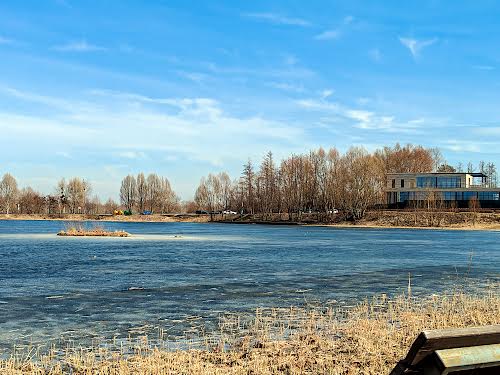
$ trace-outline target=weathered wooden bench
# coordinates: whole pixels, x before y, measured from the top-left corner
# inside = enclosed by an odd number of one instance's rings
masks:
[[[500,325],[452,329],[429,330],[421,332],[412,345],[406,357],[397,364],[389,375],[446,375],[450,374],[465,375],[475,374],[488,375],[493,374],[500,375]]]

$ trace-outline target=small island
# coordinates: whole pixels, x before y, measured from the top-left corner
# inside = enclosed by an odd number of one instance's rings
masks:
[[[87,228],[83,226],[79,225],[74,225],[70,226],[65,226],[67,227],[56,234],[59,236],[69,236],[80,237],[84,236],[105,237],[127,237],[131,235],[128,232],[121,230],[110,231],[100,226],[96,226],[91,228]]]

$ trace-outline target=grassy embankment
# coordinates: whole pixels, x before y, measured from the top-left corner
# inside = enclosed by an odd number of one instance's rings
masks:
[[[44,356],[36,356],[34,351],[30,354],[0,361],[0,373],[7,375],[22,374],[105,374],[114,375],[137,374],[360,374],[387,374],[404,355],[419,332],[424,329],[500,324],[500,294],[497,285],[481,296],[468,295],[459,292],[446,296],[434,296],[424,299],[415,299],[403,296],[390,300],[383,295],[349,309],[324,308],[304,309],[295,308],[258,310],[249,320],[237,315],[227,315],[220,323],[218,332],[200,338],[201,349],[170,351],[153,346],[145,339],[118,351],[107,350],[103,346],[85,349],[68,349],[56,351]]]

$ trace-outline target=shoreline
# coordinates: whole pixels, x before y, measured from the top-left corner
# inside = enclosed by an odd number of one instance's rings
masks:
[[[368,229],[408,229],[431,230],[456,230],[479,231],[500,231],[500,218],[498,223],[485,223],[479,222],[475,224],[465,223],[438,225],[440,226],[406,225],[401,225],[376,222],[378,220],[362,221],[355,223],[345,221],[333,223],[291,221],[264,221],[260,220],[242,221],[218,220],[210,221],[210,215],[182,215],[178,216],[170,215],[153,215],[143,216],[139,215],[123,216],[93,215],[85,215],[73,214],[62,217],[43,215],[12,214],[8,215],[4,214],[0,214],[0,221],[50,221],[73,222],[85,222],[90,221],[94,222],[139,223],[209,223],[241,225],[296,226],[309,226],[339,228]]]

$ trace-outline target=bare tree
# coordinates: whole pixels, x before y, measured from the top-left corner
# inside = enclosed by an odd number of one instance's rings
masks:
[[[38,192],[37,192],[30,187],[27,187],[22,189],[18,195],[18,199],[19,209],[20,213],[27,214],[40,214],[44,213],[46,204],[46,199]]]
[[[456,172],[456,169],[452,166],[446,163],[443,163],[438,167],[436,171],[440,173],[452,173]]]
[[[255,210],[255,174],[253,165],[250,159],[244,166],[242,178],[242,183],[244,187],[245,195],[245,205],[248,211],[253,214]]]
[[[368,154],[363,148],[351,148],[342,158],[340,162],[340,175],[339,198],[342,209],[354,220],[358,220],[363,217],[368,207],[372,206],[382,201],[382,194],[385,177],[383,164],[378,158]]]
[[[497,187],[498,181],[498,177],[497,173],[496,166],[493,162],[490,162],[486,164],[486,169],[487,183],[489,188],[493,188]]]
[[[67,197],[70,208],[70,213],[86,213],[86,207],[91,191],[92,191],[90,183],[77,177],[74,177],[69,180],[66,187]]]
[[[148,196],[148,188],[144,174],[142,172],[137,175],[136,181],[137,201],[137,207],[139,212],[143,212],[145,208],[146,203]]]
[[[146,182],[147,186],[147,197],[146,204],[150,212],[154,212],[159,206],[161,200],[162,194],[162,181],[158,175],[154,173],[148,175]]]
[[[136,181],[134,176],[128,174],[122,181],[120,191],[120,200],[122,204],[128,211],[132,211],[133,208],[136,202],[137,193],[136,188]]]
[[[68,204],[67,191],[67,186],[66,182],[64,178],[63,178],[58,182],[54,196],[58,198],[57,200],[58,202],[59,214],[62,214],[66,212],[67,202]]]
[[[383,161],[386,173],[419,173],[430,172],[436,169],[442,162],[442,155],[438,149],[426,149],[421,146],[416,146],[409,144],[403,147],[398,143],[393,147],[385,147],[375,152],[375,155]]]
[[[111,198],[109,198],[106,202],[103,207],[105,213],[114,213],[114,211],[118,209],[119,206],[117,202],[116,202]]]
[[[166,178],[161,178],[161,184],[159,202],[159,208],[161,213],[170,212],[179,209],[179,198],[172,189],[169,180]]]
[[[3,204],[3,208],[7,215],[10,213],[15,204],[18,192],[18,188],[16,179],[8,173],[5,173],[0,183],[0,200]]]

